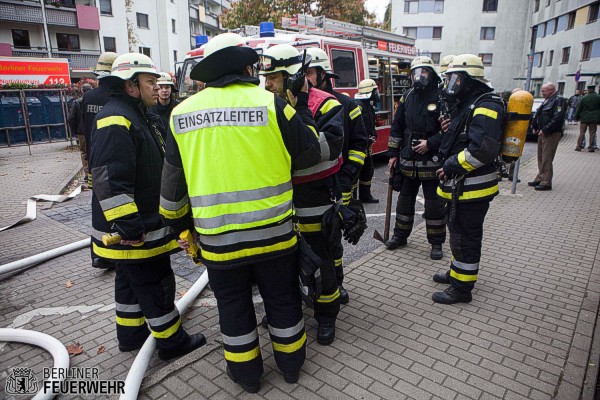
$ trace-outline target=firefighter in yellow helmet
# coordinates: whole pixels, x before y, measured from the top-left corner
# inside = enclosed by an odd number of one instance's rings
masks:
[[[445,55],[440,61],[440,65],[439,69],[440,75],[444,75],[448,68],[448,66],[453,60],[455,56],[456,55]]]
[[[328,241],[329,237],[324,231],[322,221],[326,210],[333,210],[336,202],[341,196],[337,174],[342,162],[341,151],[343,143],[342,118],[343,108],[333,95],[312,87],[309,91],[308,102],[311,114],[314,118],[323,148],[322,162],[312,168],[293,172],[294,204],[300,232],[310,246],[324,262],[320,269],[322,280],[322,294],[314,302],[314,316],[318,323],[317,342],[322,345],[330,345],[335,337],[335,323],[340,307],[340,295],[334,269],[332,249]],[[280,96],[285,96],[286,88],[301,69],[304,55],[291,45],[281,44],[268,49],[262,54],[260,74],[265,76],[267,89]],[[307,54],[306,59],[313,63],[313,59]],[[268,324],[272,327],[272,321],[268,318]]]
[[[359,175],[367,154],[369,143],[369,137],[365,129],[360,107],[356,101],[334,90],[332,80],[341,78],[333,70],[329,57],[323,49],[314,47],[309,47],[306,52],[313,58],[307,72],[307,76],[312,86],[333,95],[342,105],[344,109],[343,118],[344,144],[342,152],[343,162],[338,175],[344,205],[350,205],[353,187],[358,181]],[[339,243],[334,246],[334,261],[336,268],[336,275],[340,292],[340,302],[346,305],[349,301],[349,295],[343,284],[344,277],[343,260],[343,248],[340,237]],[[367,220],[361,204],[354,211],[360,219]],[[371,197],[364,200],[372,201]],[[353,201],[352,207],[356,206]]]
[[[369,145],[365,160],[359,176],[358,187],[359,199],[364,203],[379,203],[379,200],[373,197],[371,191],[371,183],[374,173],[374,167],[372,153],[372,147],[377,138],[375,108],[380,100],[379,90],[375,81],[371,79],[364,79],[359,84],[357,92],[353,98],[358,101],[361,108],[364,125],[369,138]]]
[[[191,70],[190,78],[206,83],[206,88],[182,102],[172,112],[162,181],[160,211],[167,223],[178,230],[194,227],[201,250],[200,257],[207,268],[211,287],[217,300],[220,327],[228,376],[247,392],[254,393],[260,391],[260,377],[264,372],[252,295],[252,283],[257,282],[269,321],[274,358],[287,383],[296,383],[306,355],[306,337],[298,281],[299,272],[297,260],[298,238],[293,226],[292,189],[292,172],[313,167],[321,158],[318,134],[308,108],[307,86],[303,81],[294,99],[295,108],[282,99],[259,87],[259,79],[254,76],[258,56],[238,34],[224,33],[213,38],[206,45],[203,59]]]
[[[159,117],[164,129],[165,134],[168,129],[169,121],[169,117],[172,111],[179,103],[175,98],[175,84],[170,74],[161,71],[161,75],[158,79],[157,82],[160,88],[158,95],[158,100],[156,106],[149,108],[148,113]]]
[[[444,203],[436,194],[437,183],[436,171],[441,165],[438,150],[442,140],[439,118],[441,109],[438,91],[439,78],[435,72],[432,60],[428,57],[420,56],[413,60],[411,66],[412,87],[400,99],[393,122],[388,144],[389,168],[396,168],[394,175],[401,178],[401,183],[396,188],[399,192],[396,209],[396,218],[393,237],[384,244],[392,250],[406,245],[414,224],[415,204],[420,187],[425,200],[423,217],[426,222],[427,240],[431,246],[430,259],[441,260],[443,256],[442,246],[446,237],[446,229]]]
[[[445,93],[456,100],[457,104],[450,117],[442,121],[443,139],[440,148],[443,165],[436,173],[440,180],[437,194],[448,203],[447,210],[448,226],[452,256],[449,270],[433,275],[434,282],[451,284],[445,291],[433,293],[432,298],[434,302],[448,304],[472,301],[471,293],[478,276],[483,234],[483,224],[491,201],[498,193],[497,175],[494,161],[500,152],[504,106],[501,98],[493,93],[484,76],[484,67],[480,58],[471,54],[456,55],[446,71],[447,83]]]
[[[101,79],[100,85],[109,85],[111,98],[97,115],[92,136],[90,166],[94,179],[92,205],[93,227],[92,246],[95,254],[116,263],[115,291],[117,337],[120,351],[130,351],[141,348],[150,332],[156,340],[159,359],[168,360],[186,354],[207,343],[203,334],[190,335],[183,329],[179,311],[174,307],[175,291],[175,279],[170,262],[170,253],[180,249],[171,229],[165,228],[158,212],[160,193],[160,183],[164,154],[164,145],[155,127],[150,124],[143,110],[156,104],[159,75],[151,58],[139,53],[125,53],[114,60],[111,74]],[[102,235],[117,232],[121,238],[120,243],[108,246],[102,242]]]

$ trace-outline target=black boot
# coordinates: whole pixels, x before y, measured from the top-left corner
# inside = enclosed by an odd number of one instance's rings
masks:
[[[343,304],[348,304],[349,302],[349,295],[346,289],[341,285],[339,286],[340,298],[340,303]]]
[[[114,269],[115,267],[115,263],[100,257],[93,257],[92,260],[92,266],[93,268],[104,269]]]
[[[432,247],[430,255],[430,258],[433,260],[440,260],[443,258],[443,254],[442,245],[440,244],[433,244]]]
[[[229,378],[235,383],[239,384],[244,390],[245,391],[249,393],[257,393],[260,389],[260,381],[258,380],[255,382],[249,383],[245,383],[238,381],[235,380],[229,368],[229,366],[227,366],[226,371]]]
[[[379,203],[379,200],[373,197],[371,193],[366,194],[362,195],[358,198],[360,199],[362,203],[375,204]]]
[[[450,271],[446,271],[446,272],[437,273],[433,275],[433,281],[444,284],[450,284]]]
[[[461,291],[457,289],[450,285],[445,291],[441,292],[435,292],[432,296],[432,300],[437,303],[445,304],[468,303],[472,301],[472,296],[470,291]]]
[[[189,335],[188,339],[186,343],[173,349],[167,350],[158,350],[158,356],[161,360],[165,361],[185,355],[193,351],[206,344],[206,339],[203,334],[199,333],[200,334]]]
[[[317,331],[317,343],[321,345],[330,345],[334,341],[335,337],[335,323],[319,323]]]
[[[297,383],[297,382],[299,378],[299,371],[295,371],[297,372],[285,372],[284,375],[284,379],[286,383],[292,384]]]
[[[394,235],[391,239],[387,240],[384,244],[386,245],[387,249],[392,250],[405,246],[407,243],[407,239],[405,238],[400,238]]]

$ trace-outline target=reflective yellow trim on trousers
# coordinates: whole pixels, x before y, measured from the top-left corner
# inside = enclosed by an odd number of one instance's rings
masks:
[[[126,118],[122,116],[111,116],[109,117],[103,118],[99,120],[97,120],[96,125],[97,125],[97,129],[99,129],[113,125],[120,125],[125,127],[129,129],[131,125],[131,121],[130,121]]]
[[[458,155],[458,161],[461,166],[467,171],[469,172],[474,170],[476,168],[466,161],[466,157],[465,152],[463,149]]]
[[[209,261],[227,261],[262,254],[284,250],[293,247],[297,242],[297,236],[293,236],[291,239],[273,245],[244,249],[232,252],[224,253],[215,253],[204,250],[206,249],[201,249],[202,257]]]
[[[236,362],[247,362],[252,360],[260,356],[260,347],[256,346],[255,348],[249,351],[241,353],[236,353],[224,350],[224,356],[227,361]]]
[[[138,212],[137,204],[133,202],[131,203],[125,204],[121,206],[116,207],[106,211],[104,211],[104,215],[107,221],[111,221],[118,218],[132,214]]]
[[[93,253],[101,257],[119,260],[132,260],[149,258],[163,254],[175,249],[180,248],[176,240],[171,240],[170,242],[162,246],[150,249],[135,249],[127,250],[103,248],[94,243],[93,243]]]
[[[319,110],[322,114],[323,115],[325,114],[334,108],[342,105],[335,99],[328,99],[322,106]]]
[[[176,323],[170,327],[163,331],[159,332],[155,331],[151,329],[152,334],[155,338],[160,339],[166,339],[172,336],[177,330],[180,327],[181,323],[181,319],[178,319]]]
[[[136,318],[125,318],[117,316],[116,317],[116,323],[119,325],[123,326],[134,327],[141,326],[145,324],[145,319],[144,317]]]
[[[288,104],[284,107],[284,113],[288,121],[293,117],[296,112],[294,108]]]
[[[322,230],[322,224],[320,223],[306,224],[299,223],[298,226],[300,232],[318,232]]]
[[[339,259],[335,259],[334,262],[335,267],[341,267],[342,265],[342,260],[341,258]]]
[[[487,108],[481,107],[475,109],[473,113],[473,118],[477,115],[482,115],[487,116],[493,119],[497,119],[498,113],[498,112]]]
[[[163,216],[168,219],[177,219],[182,217],[186,215],[189,211],[190,210],[189,203],[186,203],[181,209],[174,211],[168,210],[161,206],[159,206],[159,213]]]
[[[333,294],[329,295],[321,295],[317,300],[318,303],[330,303],[337,299],[340,296],[339,287]]]
[[[272,342],[272,346],[274,351],[276,351],[284,353],[292,353],[302,348],[302,347],[306,342],[307,337],[305,331],[303,335],[301,338],[294,342],[289,344],[282,344],[274,342]]]
[[[492,195],[498,192],[498,188],[497,184],[494,186],[489,188],[464,192],[459,198],[459,200],[469,200],[473,199],[482,198]],[[452,194],[450,193],[443,192],[439,186],[437,189],[437,194],[441,197],[448,200],[452,200]]]
[[[477,274],[475,275],[470,275],[462,274],[458,273],[451,269],[450,274],[450,276],[462,282],[473,282],[477,281]]]

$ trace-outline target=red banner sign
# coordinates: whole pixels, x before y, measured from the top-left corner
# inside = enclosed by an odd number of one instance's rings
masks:
[[[378,41],[378,49],[388,51],[394,53],[412,56],[416,56],[417,52],[415,47],[413,46],[392,42]]]
[[[0,57],[0,84],[16,83],[37,84],[71,84],[68,60],[64,59],[54,59],[11,57]]]

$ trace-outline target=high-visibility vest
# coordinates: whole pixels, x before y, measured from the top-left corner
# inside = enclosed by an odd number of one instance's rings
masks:
[[[236,83],[220,88],[208,87],[173,109],[170,124],[182,160],[195,227],[200,236],[201,258],[209,265],[239,264],[265,256],[272,257],[278,252],[284,254],[295,249],[297,239],[292,226],[292,202],[291,157],[285,145],[277,122],[274,95],[250,83]]]

